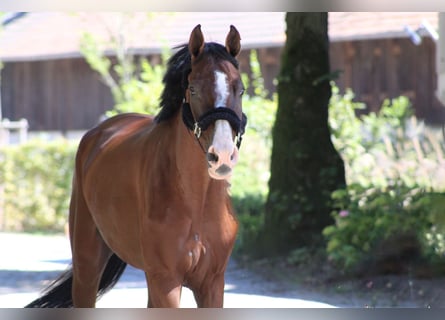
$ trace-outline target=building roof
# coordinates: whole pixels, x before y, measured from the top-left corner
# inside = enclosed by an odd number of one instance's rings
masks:
[[[390,38],[396,38],[407,37],[410,35],[405,31],[405,27],[409,27],[411,30],[416,31],[422,36],[429,36],[424,26],[433,28],[437,33],[438,25],[438,12],[334,12],[329,14],[329,35],[332,41],[359,40],[367,39]]]
[[[213,13],[191,12],[150,14],[144,13],[123,14],[119,13],[75,13],[71,14],[58,12],[30,13],[14,22],[7,25],[0,34],[0,59],[4,61],[57,58],[80,56],[79,49],[79,40],[85,31],[104,41],[110,38],[111,33],[116,36],[121,32],[125,34],[126,46],[136,53],[159,53],[164,48],[170,48],[187,42],[193,28],[200,22],[206,41],[224,42],[231,24],[235,25],[242,35],[242,48],[247,48],[267,46],[280,46],[284,41],[284,13],[261,13],[232,12],[226,13],[219,12]]]
[[[80,57],[79,42],[83,33],[88,32],[104,42],[112,34],[116,35],[120,32],[125,34],[126,46],[136,53],[159,53],[165,48],[169,48],[186,42],[193,27],[199,23],[207,41],[223,42],[231,24],[235,25],[241,34],[243,48],[275,47],[283,45],[285,38],[285,12],[217,12],[133,13],[129,14],[94,12],[86,13],[46,12],[33,12],[21,16],[5,25],[0,32],[0,61],[38,60],[69,57]],[[423,21],[437,31],[438,14],[425,12],[398,13],[394,12],[368,12],[364,13],[346,12],[331,12],[329,16],[329,35],[331,41],[351,40],[386,37],[408,37],[403,27],[408,26],[415,30],[419,29]]]

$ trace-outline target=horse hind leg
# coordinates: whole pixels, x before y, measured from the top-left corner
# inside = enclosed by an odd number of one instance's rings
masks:
[[[96,302],[97,295],[102,274],[112,254],[111,250],[107,246],[99,233],[78,184],[73,183],[73,192],[71,197],[69,222],[73,269],[72,296],[74,307],[94,307]]]
[[[126,263],[114,254],[109,249],[97,231],[96,227],[84,200],[77,186],[73,182],[73,191],[70,206],[70,213],[69,222],[73,264],[71,269],[65,272],[47,288],[41,297],[26,305],[27,308],[84,307],[95,307],[96,297],[103,294],[117,282],[125,269]]]

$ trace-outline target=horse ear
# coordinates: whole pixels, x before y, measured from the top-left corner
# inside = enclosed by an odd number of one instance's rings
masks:
[[[230,30],[226,38],[225,47],[226,45],[226,50],[234,57],[236,57],[240,51],[241,48],[240,41],[241,40],[240,35],[237,29],[232,25],[231,24],[230,29]]]
[[[191,57],[197,57],[202,51],[204,47],[204,38],[201,30],[201,26],[199,23],[192,31],[190,37],[188,46],[190,54],[193,56]]]

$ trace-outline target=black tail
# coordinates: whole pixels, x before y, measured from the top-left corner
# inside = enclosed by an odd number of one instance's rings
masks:
[[[65,272],[47,288],[42,296],[24,307],[26,308],[68,308],[73,307],[72,294],[72,288],[73,272],[72,267],[67,271]],[[117,255],[113,254],[110,258],[106,266],[100,281],[97,297],[102,296],[116,284],[126,268],[127,263],[121,260]]]

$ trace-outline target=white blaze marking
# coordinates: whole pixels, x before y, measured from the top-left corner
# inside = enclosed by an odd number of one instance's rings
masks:
[[[231,154],[232,154],[234,148],[234,144],[232,138],[232,128],[227,120],[217,120],[215,123],[215,131],[213,141],[213,146],[217,153],[225,152]]]
[[[209,172],[210,176],[216,179],[221,179],[218,169],[222,168],[226,171],[227,166],[229,169],[227,175],[225,172],[223,178],[231,175],[231,168],[236,164],[238,156],[237,150],[233,141],[233,135],[230,123],[226,120],[216,120],[212,145],[209,147],[209,151],[216,154],[218,160],[209,167]],[[227,76],[226,74],[220,71],[215,71],[215,92],[216,96],[215,101],[215,108],[224,107],[226,106],[229,95],[229,86]]]
[[[225,107],[226,101],[228,97],[229,93],[229,91],[226,74],[220,71],[215,71],[215,94],[216,92],[215,106],[216,108],[221,107]]]

